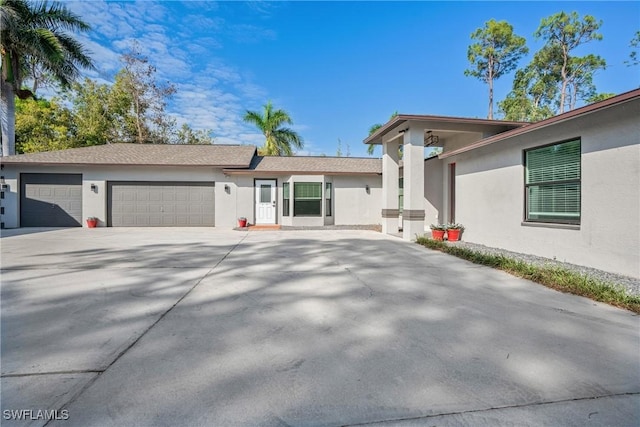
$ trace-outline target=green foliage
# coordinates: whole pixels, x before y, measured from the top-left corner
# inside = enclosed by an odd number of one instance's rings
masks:
[[[134,42],[129,51],[121,57],[125,67],[117,74],[114,89],[120,97],[128,97],[131,101],[129,106],[130,112],[125,123],[125,127],[129,133],[132,128],[135,132],[135,143],[171,143],[171,137],[175,132],[176,122],[166,114],[167,101],[177,92],[175,86],[169,82],[159,83],[156,77],[156,67],[149,63],[148,58],[141,54],[138,44]]]
[[[635,35],[630,42],[630,46],[632,49],[629,55],[629,60],[625,61],[626,66],[634,66],[640,64],[640,59],[638,53],[638,48],[640,45],[640,31],[636,31]]]
[[[25,99],[36,95],[29,90],[23,88],[22,82],[29,69],[30,64],[46,73],[64,86],[68,86],[80,74],[80,68],[94,68],[86,49],[70,35],[66,31],[87,31],[90,27],[60,2],[41,2],[31,4],[25,0],[1,0],[0,5],[0,51],[2,55],[0,86],[1,97],[0,120],[2,131],[2,155],[9,155],[15,153],[15,126],[16,122],[15,97]],[[32,88],[37,89],[37,84]]]
[[[606,64],[604,59],[595,55],[588,55],[584,57],[572,57],[571,52],[578,47],[590,41],[597,40],[602,40],[602,35],[596,31],[602,26],[602,21],[597,21],[592,15],[585,15],[582,19],[576,11],[570,13],[560,12],[549,17],[542,19],[539,27],[534,34],[536,38],[545,40],[545,48],[552,49],[558,52],[557,62],[551,63],[550,67],[556,69],[560,83],[558,106],[561,114],[567,109],[574,108],[577,100],[592,96],[595,90],[592,79],[593,75],[597,70],[605,68]]]
[[[601,40],[603,36],[596,32],[602,23],[589,15],[582,18],[575,12],[570,13],[560,12],[542,20],[534,36],[545,40],[545,45],[536,53],[528,66],[516,72],[512,90],[503,101],[497,103],[506,120],[538,121],[575,108],[579,101],[591,102],[595,99],[599,99],[593,77],[598,70],[605,69],[606,63],[604,59],[596,55],[590,54],[581,57],[573,56],[571,52],[579,46],[593,40]]]
[[[512,25],[505,21],[496,21],[492,19],[485,23],[484,28],[479,28],[471,34],[471,38],[477,41],[468,47],[467,55],[472,68],[465,70],[464,75],[475,77],[483,81],[489,85],[489,103],[488,118],[493,119],[493,81],[514,70],[521,57],[527,53],[526,40],[522,37],[514,34]]]
[[[499,269],[509,273],[560,291],[587,297],[599,301],[630,310],[636,313],[640,313],[640,296],[628,294],[624,288],[614,283],[606,282],[584,275],[553,266],[539,266],[512,259],[503,255],[496,255],[488,254],[432,239],[423,236],[417,238],[416,243],[431,249],[437,250],[469,261],[474,263]]]
[[[188,124],[184,123],[178,131],[176,143],[180,144],[201,145],[214,144],[214,140],[211,130],[206,130],[202,129],[194,131]]]
[[[12,84],[14,90],[20,90],[22,86],[24,62],[38,63],[64,85],[69,85],[79,74],[79,68],[92,68],[93,64],[85,48],[65,31],[87,31],[91,28],[77,15],[69,10],[64,4],[57,2],[48,3],[44,2],[32,4],[24,0],[3,0],[0,4],[0,13],[2,25],[0,47],[3,58],[2,72],[4,81]]]
[[[370,126],[368,136],[372,135],[384,125],[379,123],[378,123]],[[376,145],[372,144],[368,144],[367,151],[368,155],[373,155],[375,152]],[[391,115],[389,119],[389,121],[398,116],[398,112],[396,109]]]
[[[56,101],[36,100],[28,99],[16,101],[16,148],[18,153],[26,153],[64,149],[76,146],[73,136],[74,130],[70,111]]]
[[[445,231],[447,230],[447,226],[444,224],[430,224],[430,229],[433,230]]]
[[[450,223],[445,226],[447,230],[451,229],[452,230],[464,230],[464,226],[462,224],[456,223]]]
[[[293,124],[292,120],[287,112],[281,109],[274,110],[272,103],[269,101],[263,106],[263,112],[247,111],[244,117],[245,122],[253,124],[262,132],[265,137],[265,143],[263,147],[259,149],[260,155],[292,156],[292,147],[301,149],[304,145],[302,137],[290,128],[282,127],[285,124]]]

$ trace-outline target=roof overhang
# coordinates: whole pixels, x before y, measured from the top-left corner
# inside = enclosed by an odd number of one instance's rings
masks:
[[[444,130],[461,131],[467,130],[474,131],[488,130],[492,128],[509,128],[520,127],[529,124],[525,122],[494,120],[445,116],[425,115],[413,115],[401,114],[394,117],[390,120],[374,133],[362,141],[366,144],[382,144],[383,140],[393,139],[399,137],[407,126],[417,126],[424,125],[425,129],[430,128],[436,128]]]
[[[489,137],[485,138],[467,146],[441,154],[437,157],[443,159],[488,145],[532,132],[565,122],[573,119],[591,114],[638,99],[640,99],[640,89],[636,89],[602,101],[579,108],[523,127],[514,129]]]

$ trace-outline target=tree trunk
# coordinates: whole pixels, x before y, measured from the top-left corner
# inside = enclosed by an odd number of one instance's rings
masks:
[[[488,119],[492,120],[493,118],[493,81],[492,77],[489,81],[489,104],[488,115]]]
[[[15,155],[15,97],[13,87],[10,83],[7,83],[1,78],[1,107],[0,118],[2,142],[2,156]]]

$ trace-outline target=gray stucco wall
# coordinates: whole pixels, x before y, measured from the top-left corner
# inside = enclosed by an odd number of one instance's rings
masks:
[[[427,230],[430,224],[435,224],[447,222],[444,213],[443,206],[443,196],[444,192],[443,181],[443,166],[444,162],[436,157],[425,160],[424,176],[425,182],[424,190],[425,196],[425,225]]]
[[[462,237],[468,241],[546,257],[640,278],[640,129],[640,101],[634,101],[609,109],[445,159],[445,165],[454,162],[457,166],[456,191],[456,219],[467,227]],[[582,162],[581,167],[581,224],[575,229],[557,228],[547,225],[532,226],[524,223],[524,180],[523,149],[581,137]]]
[[[238,190],[235,180],[224,175],[221,170],[208,167],[160,167],[122,166],[115,167],[101,166],[25,166],[5,165],[3,175],[10,188],[5,194],[3,205],[5,213],[2,218],[6,228],[14,228],[19,226],[19,173],[81,173],[83,177],[83,218],[93,216],[99,218],[99,226],[105,226],[107,215],[107,181],[204,181],[215,182],[215,225],[222,227],[233,227],[236,223],[237,213],[235,200]],[[225,184],[230,186],[230,194],[224,191]],[[91,184],[97,185],[97,192],[91,190]]]
[[[4,212],[1,219],[6,229],[19,227],[20,208],[19,203],[19,173],[79,173],[83,175],[83,218],[91,216],[99,218],[99,226],[105,226],[107,215],[107,181],[196,181],[215,182],[215,227],[237,227],[237,217],[246,217],[251,224],[255,224],[255,179],[275,179],[277,183],[277,223],[285,225],[308,225],[319,226],[331,224],[380,224],[381,176],[336,176],[314,175],[274,176],[256,177],[248,175],[225,175],[220,168],[202,167],[82,166],[27,166],[5,165],[2,175],[9,186],[1,202]],[[325,182],[333,182],[333,214],[330,218],[324,215],[324,200],[323,204],[323,215],[319,217],[282,217],[282,185],[284,181],[293,182],[322,182],[324,188]],[[91,184],[97,185],[97,192],[91,190]],[[293,200],[291,200],[291,212],[293,215]],[[366,184],[371,189],[366,193]]]

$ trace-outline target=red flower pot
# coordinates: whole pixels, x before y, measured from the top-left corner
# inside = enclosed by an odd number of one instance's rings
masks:
[[[247,219],[245,218],[241,218],[243,219],[238,219],[238,226],[239,228],[243,228],[247,226]]]
[[[444,238],[445,230],[432,230],[432,238],[435,240],[440,240],[440,241],[444,240]]]
[[[98,220],[96,219],[88,219],[86,220],[88,228],[96,228]]]
[[[460,231],[462,230],[458,229],[451,229],[447,230],[447,237],[448,241],[459,241]]]

